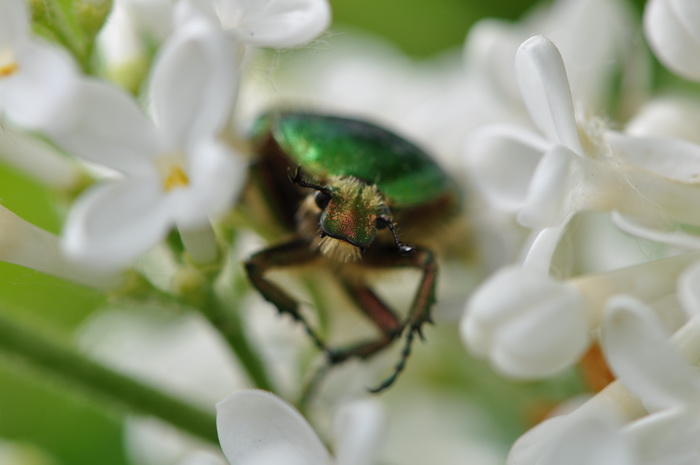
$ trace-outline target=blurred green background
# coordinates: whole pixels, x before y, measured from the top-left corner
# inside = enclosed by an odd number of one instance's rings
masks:
[[[36,376],[32,369],[0,354],[0,439],[15,441],[42,449],[59,464],[129,465],[121,447],[122,431],[118,413],[104,411],[67,389],[61,383]],[[518,0],[493,0],[486,2],[478,0],[331,0],[335,27],[350,27],[388,38],[408,54],[420,59],[448,49],[461,47],[471,24],[484,17],[518,18],[534,2]],[[66,340],[71,340],[73,331],[105,301],[99,293],[27,270],[16,266],[0,263],[0,311]],[[0,165],[0,201],[4,205],[35,224],[55,232],[60,231],[60,221],[53,193],[9,168]],[[640,9],[644,0],[635,0]],[[27,460],[27,465],[43,462]]]

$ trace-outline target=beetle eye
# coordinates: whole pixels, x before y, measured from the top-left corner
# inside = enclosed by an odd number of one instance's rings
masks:
[[[331,195],[327,192],[323,191],[317,191],[315,194],[314,199],[317,206],[322,210],[326,208],[329,203],[331,199]]]
[[[387,223],[385,219],[381,217],[377,217],[375,226],[377,230],[383,229],[387,227]]]

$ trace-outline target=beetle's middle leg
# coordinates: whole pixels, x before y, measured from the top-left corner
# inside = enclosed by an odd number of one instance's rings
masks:
[[[318,258],[318,253],[312,250],[307,242],[303,240],[296,240],[268,248],[254,254],[245,262],[245,267],[249,280],[264,298],[275,306],[281,314],[288,314],[295,320],[302,324],[316,346],[324,352],[329,353],[326,344],[310,325],[299,311],[298,302],[278,286],[264,277],[267,271],[271,269],[295,266],[310,262]]]

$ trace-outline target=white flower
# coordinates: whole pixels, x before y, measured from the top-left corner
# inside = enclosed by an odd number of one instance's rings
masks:
[[[516,65],[524,99],[534,122],[540,130],[538,134],[516,127],[499,126],[486,128],[475,133],[467,146],[467,162],[471,177],[486,197],[498,208],[516,213],[519,223],[533,229],[533,244],[538,244],[538,253],[530,252],[527,259],[536,261],[540,267],[546,268],[571,218],[579,212],[592,210],[615,212],[628,216],[616,216],[618,224],[638,218],[642,220],[624,228],[635,235],[640,229],[657,230],[679,223],[698,225],[695,207],[700,199],[700,188],[690,180],[694,179],[700,154],[700,147],[684,141],[628,137],[617,133],[605,131],[591,122],[578,123],[574,115],[571,95],[561,57],[552,43],[543,37],[534,37],[523,44],[518,52]],[[651,231],[645,237],[656,239],[660,236]],[[650,220],[654,222],[653,227],[640,224]]]
[[[77,79],[76,69],[69,56],[61,50],[31,36],[27,2],[23,0],[3,0],[0,4],[0,115],[4,114],[19,125],[34,129],[43,129],[50,127],[62,118],[65,107],[73,96]]]
[[[625,2],[616,0],[557,0],[546,6],[537,3],[520,21],[510,22],[490,18],[479,21],[470,29],[465,46],[465,54],[468,75],[480,78],[482,91],[493,94],[496,100],[503,102],[511,114],[504,112],[500,115],[500,122],[513,121],[515,117],[526,116],[521,104],[514,63],[516,51],[522,42],[534,35],[545,33],[561,52],[568,70],[573,93],[584,100],[588,109],[600,110],[606,107],[613,75],[617,73],[621,74],[625,85],[620,91],[623,99],[634,100],[644,87],[648,74],[644,61],[640,59],[642,48],[632,40],[635,30],[631,12]]]
[[[15,264],[100,289],[112,288],[119,285],[120,279],[112,274],[96,273],[68,259],[62,252],[60,245],[60,238],[26,221],[4,207],[0,205],[0,260],[6,262]]]
[[[614,413],[609,411],[592,412],[583,411],[548,419],[529,431],[518,439],[509,452],[507,465],[641,465],[636,459],[632,445],[623,434],[620,421]]]
[[[76,258],[97,268],[117,268],[127,265],[158,242],[174,224],[183,232],[196,232],[209,227],[209,218],[220,213],[228,207],[241,186],[245,173],[244,160],[235,155],[217,138],[232,107],[237,85],[237,75],[229,40],[215,27],[203,20],[190,21],[162,49],[154,68],[150,89],[155,125],[151,123],[130,98],[109,85],[89,81],[82,84],[73,130],[54,134],[55,139],[73,154],[119,171],[123,176],[100,184],[83,195],[75,204],[65,224],[64,243],[67,251]]]
[[[291,406],[278,397],[265,391],[249,390],[236,392],[217,405],[217,425],[221,446],[229,462],[236,465],[265,465],[269,464],[302,465],[370,465],[375,462],[382,440],[384,428],[384,413],[377,401],[371,400],[356,401],[345,405],[337,412],[335,420],[336,455],[334,460],[307,421]]]
[[[623,385],[638,397],[650,414],[626,426],[625,431],[636,445],[643,463],[683,464],[699,462],[700,454],[696,439],[700,431],[700,424],[697,420],[700,409],[700,375],[688,362],[697,360],[700,325],[697,318],[693,318],[676,334],[675,341],[687,358],[682,357],[669,341],[666,333],[651,309],[634,298],[622,296],[611,301],[607,311],[602,340],[606,355],[611,368]]]
[[[574,286],[553,280],[525,268],[512,267],[503,269],[494,275],[471,296],[461,326],[462,338],[474,354],[488,358],[498,370],[512,377],[525,378],[545,377],[558,371],[578,360],[588,346],[590,329],[584,299]]]
[[[289,48],[303,45],[314,39],[330,25],[331,13],[327,0],[210,0],[213,4],[217,14],[221,21],[222,27],[243,42],[260,47]]]
[[[78,163],[61,153],[46,142],[14,128],[9,124],[3,126],[0,132],[0,156],[3,161],[18,169],[44,184],[53,188],[64,190],[69,190],[78,186],[82,179],[82,175]]]
[[[109,72],[118,76],[122,67],[134,66],[147,61],[150,50],[153,46],[162,44],[173,31],[173,0],[116,0],[105,24],[98,35],[98,42],[103,59]]]
[[[646,102],[626,125],[625,134],[638,137],[674,138],[680,139],[700,145],[700,133],[696,130],[700,123],[700,99],[689,95],[677,96],[663,96]]]
[[[700,321],[697,316],[697,285],[700,280],[700,264],[695,264],[684,272],[679,282],[678,295],[683,305],[691,316],[689,321],[675,333],[671,342],[652,308],[632,296],[620,295],[610,299],[606,309],[602,335],[602,343],[609,363],[618,380],[570,414],[549,419],[526,433],[514,444],[509,456],[509,465],[553,465],[565,462],[586,465],[600,464],[679,465],[699,463],[700,453],[697,443],[700,426],[697,420],[700,408],[700,373],[688,363],[695,363],[700,355]]]
[[[700,80],[700,4],[694,0],[651,0],[646,4],[644,16],[644,25],[645,33],[650,45],[658,58],[663,64],[676,73],[688,79]]]
[[[550,376],[577,362],[588,347],[594,330],[600,326],[604,307],[608,298],[619,293],[634,292],[638,298],[650,303],[655,303],[674,291],[679,274],[690,263],[698,259],[699,253],[693,252],[602,273],[584,275],[565,281],[556,280],[529,266],[504,268],[490,277],[473,294],[467,304],[460,328],[462,339],[474,355],[488,359],[497,370],[510,377],[532,379]],[[671,325],[679,318],[667,309],[663,309]]]
[[[604,148],[592,140],[581,140],[562,58],[555,46],[547,38],[536,36],[523,43],[516,56],[516,67],[522,94],[533,121],[541,133],[514,126],[499,126],[487,127],[474,133],[467,144],[467,163],[471,178],[482,192],[497,208],[517,213],[518,220],[522,225],[540,230],[549,227],[562,228],[575,212],[591,202],[590,197],[598,195],[598,187],[611,183],[611,174],[605,166],[596,161]]]
[[[619,227],[630,234],[656,241],[686,248],[700,248],[700,237],[684,225],[700,226],[700,220],[696,215],[697,206],[700,201],[700,186],[697,182],[700,177],[700,145],[681,139],[665,137],[633,137],[610,131],[605,137],[620,162],[626,163],[629,185],[640,194],[636,195],[630,191],[626,203],[616,202],[613,218]]]

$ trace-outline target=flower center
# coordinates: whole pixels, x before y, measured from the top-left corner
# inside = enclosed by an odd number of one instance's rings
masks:
[[[19,65],[16,60],[12,49],[6,48],[0,52],[0,78],[8,77],[16,73],[19,68]]]
[[[184,154],[177,152],[162,155],[156,158],[155,163],[161,178],[163,190],[168,193],[174,189],[188,186],[190,182],[187,174],[185,170],[186,162]]]
[[[169,192],[175,188],[182,187],[189,185],[189,178],[183,170],[179,165],[172,165],[169,170],[166,177],[164,178],[163,185],[164,191]]]

